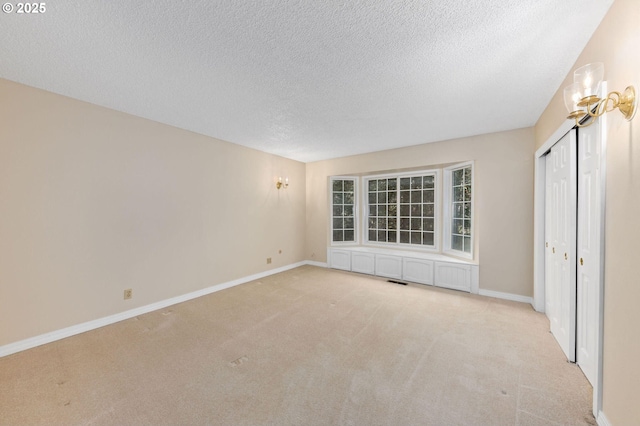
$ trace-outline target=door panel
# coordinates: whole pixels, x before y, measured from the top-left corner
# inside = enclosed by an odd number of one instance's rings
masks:
[[[599,185],[600,177],[600,145],[599,141],[600,123],[598,122],[589,127],[579,129],[578,164],[578,238],[577,255],[578,259],[577,268],[577,303],[579,308],[577,314],[577,362],[590,382],[594,385],[597,373],[599,300],[600,264],[600,197]]]
[[[568,132],[552,149],[547,159],[547,188],[551,190],[550,202],[546,206],[546,216],[551,221],[545,225],[547,247],[546,248],[546,285],[547,289],[545,305],[549,308],[548,314],[551,331],[569,360],[575,362],[576,330],[576,206],[577,201],[576,166],[576,130]]]

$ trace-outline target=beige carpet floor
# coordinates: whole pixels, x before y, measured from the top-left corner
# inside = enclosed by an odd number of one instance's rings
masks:
[[[578,367],[567,362],[549,331],[546,317],[523,304],[419,285],[401,286],[373,277],[305,266],[0,359],[0,424],[173,425],[203,424],[226,425],[564,425],[596,424],[591,412],[592,389]]]

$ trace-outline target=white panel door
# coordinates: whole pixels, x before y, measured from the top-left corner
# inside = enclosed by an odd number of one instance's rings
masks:
[[[550,306],[549,316],[551,331],[570,362],[575,362],[576,330],[576,207],[577,200],[576,139],[576,131],[572,130],[553,146],[547,160],[551,162],[546,179],[551,191],[551,202],[546,206],[548,215],[551,223],[546,227],[548,248],[547,253],[546,276],[550,281],[547,285],[548,292],[545,297],[552,299],[544,304]]]
[[[577,255],[578,259],[577,274],[577,362],[590,382],[595,383],[597,371],[598,343],[599,336],[598,329],[600,294],[600,210],[601,201],[600,186],[600,141],[599,137],[600,123],[598,122],[589,127],[579,129],[578,160],[578,218]]]

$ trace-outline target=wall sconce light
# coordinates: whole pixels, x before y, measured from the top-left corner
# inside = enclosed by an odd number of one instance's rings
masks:
[[[284,188],[285,190],[288,186],[289,185],[288,178],[285,178],[285,180],[283,183],[282,177],[279,177],[277,182],[276,184],[276,188],[279,189]]]
[[[622,93],[615,91],[608,93],[604,99],[600,98],[598,95],[604,75],[604,67],[603,63],[592,63],[579,68],[574,73],[574,83],[568,86],[564,90],[564,99],[566,107],[570,113],[567,119],[574,119],[577,127],[585,127],[593,123],[596,118],[617,108],[624,116],[627,121],[631,120],[634,116],[636,111],[636,91],[634,86],[628,86]],[[580,120],[587,115],[594,118],[587,124],[581,125]]]

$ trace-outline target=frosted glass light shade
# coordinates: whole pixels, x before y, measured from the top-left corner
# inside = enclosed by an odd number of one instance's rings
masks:
[[[604,64],[599,62],[600,63],[591,63],[577,69],[574,73],[574,83],[580,84],[583,97],[598,96],[601,84],[604,77]]]
[[[570,114],[571,113],[582,109],[578,105],[578,104],[584,96],[583,97],[582,86],[579,82],[576,82],[564,88],[564,99],[565,105]]]

